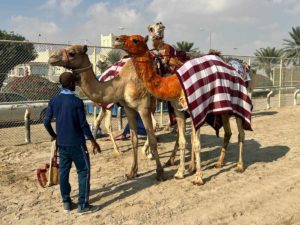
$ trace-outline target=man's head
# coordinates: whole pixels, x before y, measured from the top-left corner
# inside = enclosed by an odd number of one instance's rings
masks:
[[[59,80],[63,88],[66,88],[72,91],[75,91],[75,82],[76,78],[75,75],[70,72],[65,72],[60,75]]]

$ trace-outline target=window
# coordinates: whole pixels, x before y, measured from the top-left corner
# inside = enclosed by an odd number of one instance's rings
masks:
[[[25,74],[24,68],[18,68],[18,75],[20,76],[24,76]]]
[[[31,74],[41,75],[46,76],[48,76],[48,71],[49,69],[47,65],[34,65],[36,66],[31,66]]]

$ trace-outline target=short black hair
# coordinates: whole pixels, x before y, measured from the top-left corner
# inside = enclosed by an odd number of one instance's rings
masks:
[[[69,72],[65,72],[61,74],[59,78],[59,81],[63,88],[68,88],[72,82],[75,82],[75,75],[73,73]]]

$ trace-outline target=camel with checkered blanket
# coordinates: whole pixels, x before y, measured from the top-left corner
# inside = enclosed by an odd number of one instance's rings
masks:
[[[52,53],[49,59],[49,63],[54,66],[61,66],[71,70],[78,79],[77,83],[86,96],[95,103],[119,103],[124,106],[130,128],[133,153],[133,161],[130,172],[127,174],[127,178],[133,178],[137,176],[138,166],[138,150],[138,142],[137,129],[136,112],[139,112],[146,130],[151,151],[156,161],[156,175],[157,180],[164,180],[164,171],[159,159],[159,156],[157,150],[157,141],[154,133],[154,129],[152,123],[151,114],[155,105],[155,99],[148,93],[141,80],[137,77],[132,60],[128,60],[120,72],[120,74],[113,79],[106,82],[99,82],[96,77],[92,68],[92,65],[87,54],[87,46],[76,45],[72,45]]]
[[[158,75],[153,67],[152,58],[147,46],[147,39],[139,35],[132,35],[130,36],[122,35],[117,37],[115,43],[115,47],[125,50],[132,58],[132,60],[138,75],[151,94],[157,98],[170,101],[175,109],[176,119],[178,123],[179,135],[180,164],[176,175],[175,173],[175,178],[184,178],[185,168],[185,154],[186,142],[184,133],[185,129],[185,119],[184,114],[180,110],[183,90],[179,80],[176,74],[166,77],[162,77]],[[193,125],[192,136],[192,142],[196,143],[192,148],[192,158],[196,157],[196,172],[193,184],[199,185],[203,184],[200,160],[200,142],[199,138],[200,134],[200,129],[196,130]],[[231,136],[232,135],[229,120],[229,114],[222,114],[222,120],[225,133],[223,144],[219,158],[215,165],[216,167],[220,168],[223,164],[227,147]],[[241,117],[236,117],[236,121],[239,133],[238,139],[239,141],[239,159],[237,165],[237,172],[244,172],[243,156],[242,158],[245,135],[243,128]]]

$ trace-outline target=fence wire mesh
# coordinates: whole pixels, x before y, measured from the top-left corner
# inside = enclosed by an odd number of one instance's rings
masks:
[[[25,136],[24,117],[26,110],[30,108],[30,125],[31,142],[35,143],[49,140],[49,136],[45,130],[42,122],[47,108],[47,104],[49,100],[60,92],[60,86],[58,80],[60,74],[66,70],[61,67],[53,67],[48,64],[48,60],[51,53],[56,50],[67,46],[67,44],[37,43],[14,41],[0,40],[0,138],[0,146],[16,145],[25,143]],[[296,92],[300,87],[300,66],[295,66],[294,62],[299,62],[299,59],[269,58],[263,58],[243,56],[223,56],[225,61],[231,58],[235,58],[247,63],[253,69],[252,84],[252,98],[254,111],[266,109],[268,107],[274,108],[288,105],[299,104],[299,100],[295,99]],[[124,52],[114,49],[95,46],[88,46],[88,54],[96,75],[99,75],[109,66],[124,55]],[[160,125],[164,125],[169,124],[169,117],[164,103],[162,109],[159,102],[155,116]],[[87,120],[92,126],[95,116],[94,112],[98,113],[100,108],[94,109],[93,103],[85,101]],[[113,111],[112,128],[115,134],[121,132],[116,115],[117,110]],[[88,100],[78,87],[75,93],[84,100]],[[123,125],[127,123],[126,117],[123,117]],[[101,125],[102,132],[106,132],[104,126]],[[268,104],[267,97],[269,97],[269,106]]]

